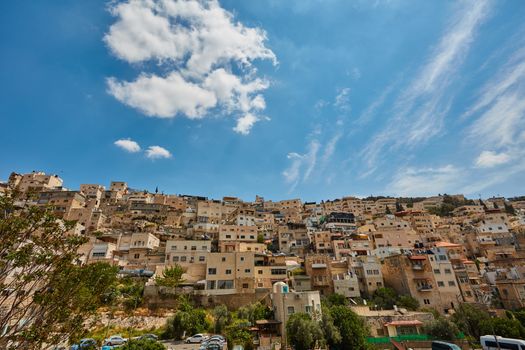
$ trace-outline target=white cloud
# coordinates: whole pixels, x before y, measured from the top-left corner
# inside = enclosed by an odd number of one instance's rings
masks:
[[[291,162],[290,166],[286,169],[282,173],[287,183],[291,184],[290,192],[294,190],[297,185],[301,182],[305,182],[309,180],[311,175],[314,170],[317,163],[317,155],[321,145],[317,140],[314,139],[310,141],[308,148],[308,152],[304,154],[293,152],[288,153],[287,157]]]
[[[453,192],[458,185],[458,181],[463,171],[452,165],[446,165],[438,168],[407,168],[396,173],[392,181],[385,190],[388,193],[392,193],[398,196],[427,196],[434,195],[438,193],[448,193]]]
[[[490,151],[484,151],[477,157],[475,165],[479,168],[489,168],[507,163],[511,158],[509,154],[505,153],[498,153]]]
[[[373,137],[372,142],[365,147],[361,153],[361,157],[367,161],[369,168],[373,168],[380,155],[384,154],[386,149],[396,149],[402,146],[413,147],[422,143],[441,133],[444,125],[444,119],[448,112],[453,96],[450,92],[450,88],[456,73],[468,52],[473,41],[478,28],[486,19],[490,4],[489,0],[464,1],[459,11],[452,17],[444,34],[437,45],[430,53],[427,60],[423,65],[414,79],[410,82],[408,87],[397,97],[397,101],[390,112],[392,116],[385,128]]]
[[[147,150],[146,151],[146,157],[152,159],[171,158],[172,156],[170,152],[166,149],[160,146],[149,146]]]
[[[265,108],[265,101],[260,92],[269,87],[269,81],[255,77],[256,70],[252,66],[252,62],[257,59],[276,61],[274,53],[265,46],[266,34],[261,28],[250,28],[234,20],[233,15],[222,8],[217,0],[204,1],[162,0],[131,0],[124,2],[114,3],[109,10],[118,19],[110,28],[104,39],[110,50],[118,57],[130,63],[140,63],[154,60],[168,72],[164,75],[143,73],[133,82],[119,81],[114,78],[108,79],[108,91],[121,102],[140,111],[149,116],[165,118],[172,118],[178,115],[194,118],[203,118],[214,108],[220,108],[225,112],[235,115],[245,123],[247,114],[253,114],[252,124],[261,119],[255,114]],[[237,75],[232,73],[232,65],[240,69]]]
[[[346,87],[346,88],[339,89],[338,93],[335,99],[334,106],[338,109],[343,112],[349,111],[350,109],[349,96],[350,92],[350,88]]]
[[[136,153],[140,151],[141,149],[140,145],[136,142],[128,138],[129,139],[120,139],[114,142],[115,145],[120,148],[128,152],[132,153]]]
[[[237,125],[232,129],[237,132],[244,135],[250,134],[249,133],[254,124],[257,122],[258,118],[252,114],[249,113],[244,116],[240,118],[237,121]]]
[[[138,79],[132,82],[120,82],[113,78],[108,79],[109,92],[121,102],[137,109],[149,116],[154,116],[164,118],[171,118],[178,113],[181,113],[192,119],[202,117],[207,110],[217,104],[217,98],[214,93],[190,82],[186,81],[177,72],[173,72],[165,78],[154,75],[149,75],[141,74]]]

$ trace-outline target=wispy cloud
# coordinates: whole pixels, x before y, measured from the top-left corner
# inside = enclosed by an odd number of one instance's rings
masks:
[[[397,101],[390,112],[392,116],[384,129],[376,134],[368,145],[362,150],[361,155],[368,165],[369,169],[373,168],[379,157],[390,149],[397,149],[401,146],[412,147],[426,142],[442,132],[444,121],[452,101],[452,96],[449,91],[451,85],[454,80],[455,74],[466,56],[475,37],[478,27],[486,20],[491,1],[485,0],[477,0],[475,1],[466,1],[452,18],[438,43],[428,56],[427,60],[420,69],[418,74],[398,96]]]
[[[335,108],[342,112],[346,112],[350,111],[350,88],[347,87],[339,89],[338,93],[335,98],[334,105]]]
[[[146,151],[146,157],[151,159],[155,159],[170,158],[172,157],[171,153],[166,149],[160,146],[150,146]]]
[[[108,92],[121,102],[151,117],[168,118],[183,116],[193,119],[206,117],[212,110],[219,109],[221,113],[234,115],[238,120],[237,126],[232,130],[247,135],[254,123],[261,119],[257,114],[266,107],[261,92],[269,87],[269,81],[256,76],[256,69],[252,67],[253,60],[269,60],[276,64],[276,58],[273,52],[265,46],[266,34],[262,29],[248,27],[239,22],[235,22],[233,14],[222,8],[217,0],[204,1],[192,0],[131,0],[123,2],[112,2],[110,6],[111,13],[117,20],[110,28],[104,39],[111,52],[120,59],[133,64],[156,61],[167,74],[161,75],[144,71],[133,81],[122,81],[112,77],[107,80]]]
[[[503,153],[498,153],[491,151],[483,151],[477,158],[475,163],[476,167],[481,168],[491,168],[495,166],[504,164],[508,162],[511,158],[509,154],[502,152]]]
[[[141,149],[140,145],[136,142],[128,138],[129,139],[120,139],[114,142],[115,145],[120,148],[130,153],[136,153],[140,151]]]
[[[317,163],[317,156],[320,146],[319,142],[314,139],[309,142],[307,153],[301,154],[294,152],[289,153],[287,157],[291,162],[289,167],[283,171],[283,175],[287,183],[291,185],[290,192],[292,192],[300,182],[304,182],[308,181]]]
[[[425,196],[434,195],[437,193],[449,193],[455,191],[458,185],[458,180],[464,171],[450,164],[436,168],[408,168],[398,171],[395,175],[391,183],[383,190],[387,193],[391,193],[397,196]]]

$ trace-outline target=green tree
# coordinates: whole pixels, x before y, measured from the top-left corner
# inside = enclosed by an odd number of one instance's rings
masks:
[[[362,350],[367,348],[366,338],[368,334],[368,330],[362,319],[347,306],[334,306],[330,308],[331,315],[333,318],[333,322],[341,335],[341,343],[333,345],[333,349],[342,350],[348,350],[352,349],[357,350]]]
[[[253,334],[249,331],[250,321],[243,319],[234,319],[231,323],[226,326],[224,333],[230,348],[236,345],[242,345],[245,349],[249,350],[253,348]]]
[[[481,331],[485,334],[495,334],[502,337],[511,338],[516,338],[521,339],[525,337],[525,329],[523,325],[516,319],[511,319],[500,317],[495,317],[481,322],[480,327]]]
[[[214,308],[213,312],[214,322],[214,332],[218,334],[221,334],[225,326],[229,324],[231,322],[232,318],[230,313],[225,305],[219,305]]]
[[[423,329],[425,333],[431,336],[436,339],[443,340],[455,340],[457,335],[459,332],[457,325],[444,317],[440,317],[423,325]]]
[[[483,332],[481,328],[482,323],[490,320],[490,315],[486,312],[477,307],[470,304],[463,303],[458,306],[452,318],[453,322],[458,326],[459,330],[477,342],[482,334],[483,336]]]
[[[270,308],[266,306],[259,302],[255,302],[245,306],[241,307],[237,310],[237,318],[241,319],[245,319],[249,321],[251,325],[255,325],[257,320],[267,319],[272,316],[272,312]]]
[[[119,348],[121,350],[165,350],[165,346],[160,343],[150,339],[143,339],[139,340],[131,340],[126,343],[126,344]]]
[[[331,294],[321,300],[325,303],[324,304],[330,307],[331,306],[348,305],[349,302],[347,298],[343,295],[337,293],[333,293]]]
[[[167,320],[166,329],[163,335],[164,338],[171,338],[180,339],[184,336],[189,336],[194,334],[204,332],[210,328],[210,325],[206,318],[206,314],[205,310],[193,306],[185,296],[179,296],[179,302],[178,309],[172,317]]]
[[[406,308],[406,309],[414,311],[419,309],[420,305],[417,299],[413,298],[412,296],[406,295],[401,295],[403,296],[399,296],[396,302],[396,305],[402,308]]]
[[[321,326],[323,331],[324,337],[329,348],[333,348],[340,344],[342,338],[338,328],[335,326],[331,312],[329,307],[323,305],[322,309],[322,313]]]
[[[398,295],[393,289],[386,287],[380,288],[375,291],[372,297],[372,302],[378,307],[382,309],[392,309],[394,304],[395,305],[397,301]]]
[[[0,275],[0,288],[3,292],[0,298],[0,308],[3,312],[0,316],[0,348],[7,348],[7,343],[14,342],[10,349],[26,349],[41,348],[44,343],[48,344],[61,342],[69,336],[73,339],[85,332],[85,322],[105,300],[105,296],[116,279],[117,269],[106,264],[80,265],[78,250],[87,240],[84,236],[71,235],[68,231],[73,227],[73,223],[60,220],[53,214],[52,208],[35,206],[23,207],[14,205],[14,196],[7,194],[0,197]]]
[[[185,281],[182,277],[185,272],[184,268],[177,264],[174,265],[174,266],[167,268],[162,272],[162,276],[156,276],[155,281],[156,285],[161,286],[175,288]]]
[[[289,344],[292,345],[295,350],[306,350],[311,349],[316,345],[323,345],[325,341],[324,340],[323,332],[319,323],[311,318],[309,314],[303,313],[296,313],[290,316],[286,324],[286,331]]]
[[[262,234],[258,234],[257,239],[257,243],[264,243],[264,235]]]

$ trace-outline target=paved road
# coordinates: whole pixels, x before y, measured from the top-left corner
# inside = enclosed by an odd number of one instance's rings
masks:
[[[200,346],[200,344],[188,344],[184,343],[181,341],[162,341],[162,344],[169,350],[198,350]],[[225,345],[223,350],[227,350],[227,346]]]
[[[162,342],[168,350],[198,350],[200,344],[187,344],[180,341],[162,341]]]

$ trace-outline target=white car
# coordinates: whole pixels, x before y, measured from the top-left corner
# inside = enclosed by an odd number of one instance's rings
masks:
[[[187,338],[185,342],[188,343],[200,343],[207,339],[208,337],[202,334],[196,334],[192,336],[188,338]]]
[[[119,335],[114,335],[104,340],[104,344],[107,345],[111,346],[116,345],[122,345],[124,344],[129,340]]]

